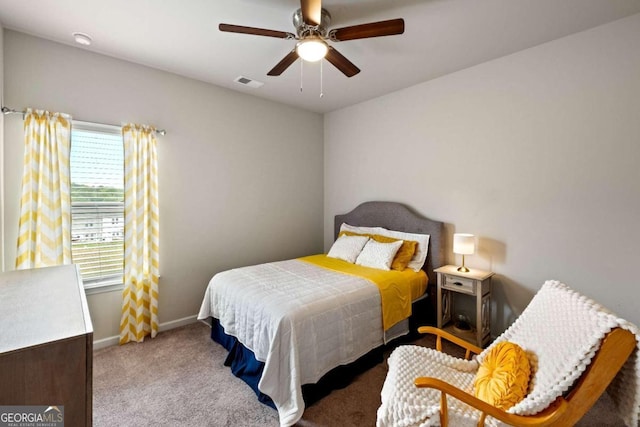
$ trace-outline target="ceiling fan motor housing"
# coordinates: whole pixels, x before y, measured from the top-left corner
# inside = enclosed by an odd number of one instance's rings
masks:
[[[293,24],[296,29],[298,37],[302,39],[303,38],[312,35],[319,35],[322,37],[326,37],[327,33],[331,20],[331,15],[326,9],[322,8],[321,11],[321,20],[320,25],[316,26],[309,25],[305,23],[302,14],[302,10],[298,9],[293,16]]]

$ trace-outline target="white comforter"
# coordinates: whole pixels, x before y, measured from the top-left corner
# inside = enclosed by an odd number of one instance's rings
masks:
[[[253,352],[258,360],[265,363],[263,374],[258,386],[261,391],[271,397],[277,407],[281,425],[292,425],[301,418],[304,410],[301,385],[316,382],[327,372],[337,366],[352,362],[383,342],[380,295],[377,287],[364,279],[322,268],[300,260],[284,261],[230,270],[216,274],[209,283],[198,317],[203,320],[212,317],[218,318],[226,333],[232,335]]]

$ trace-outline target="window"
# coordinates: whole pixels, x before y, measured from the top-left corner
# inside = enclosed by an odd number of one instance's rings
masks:
[[[72,125],[70,164],[71,186],[71,204],[72,254],[73,262],[79,265],[84,285],[86,289],[122,284],[124,247],[124,154],[121,127],[109,126],[74,121]]]

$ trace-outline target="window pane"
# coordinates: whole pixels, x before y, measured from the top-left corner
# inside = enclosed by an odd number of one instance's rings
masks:
[[[72,213],[72,254],[74,263],[78,264],[85,285],[122,283],[124,226],[123,147],[122,137],[118,128],[109,131],[101,128],[92,129],[86,125],[80,127],[73,124],[70,162]]]

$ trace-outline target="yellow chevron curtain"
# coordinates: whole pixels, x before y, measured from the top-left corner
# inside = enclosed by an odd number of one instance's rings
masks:
[[[64,114],[38,110],[27,109],[24,119],[25,144],[18,240],[17,244],[16,269],[22,269],[44,267],[71,263],[71,212],[69,159],[70,149],[71,117]]]
[[[125,227],[124,284],[122,314],[120,328],[120,345],[131,341],[142,342],[145,336],[156,337],[158,327],[159,230],[156,138],[154,128],[141,125],[129,124],[123,127],[125,162],[124,184],[125,188]]]

